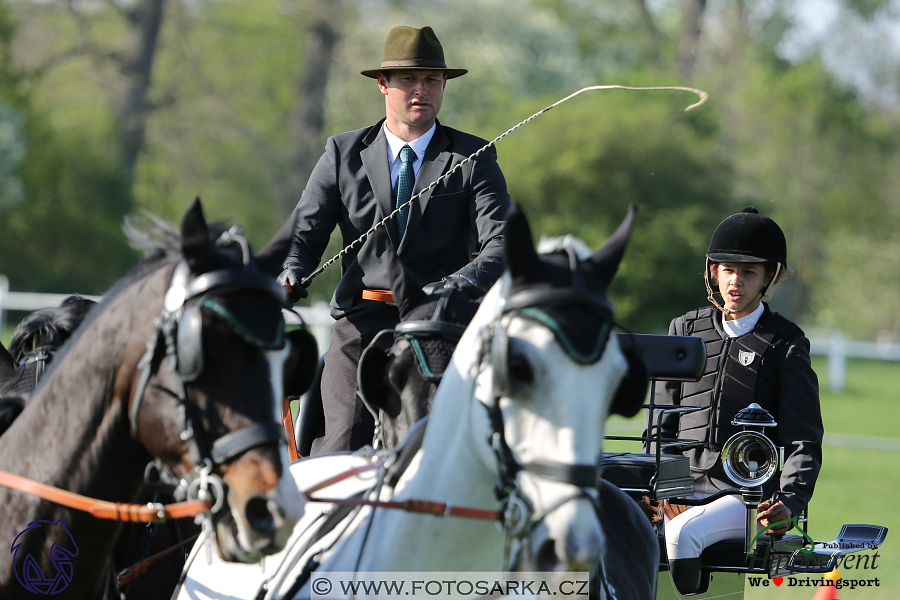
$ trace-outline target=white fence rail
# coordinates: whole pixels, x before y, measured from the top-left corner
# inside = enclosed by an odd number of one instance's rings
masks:
[[[844,389],[846,381],[846,366],[848,358],[860,358],[895,361],[900,361],[900,344],[891,342],[867,342],[847,340],[837,331],[814,333],[820,337],[811,337],[811,354],[828,356],[828,381],[831,391],[840,391]],[[50,294],[9,291],[9,282],[5,276],[0,275],[0,329],[5,324],[6,310],[31,311],[58,305],[71,294]],[[318,341],[320,352],[327,350],[330,337],[330,330],[333,320],[330,315],[328,303],[319,302],[310,307],[294,307],[297,312],[310,329]],[[285,319],[288,324],[298,324],[299,320],[296,315],[285,310]],[[102,298],[96,296],[84,296],[97,301]]]
[[[73,294],[34,293],[30,292],[10,292],[8,279],[0,274],[0,330],[6,325],[7,311],[32,311],[59,305],[63,300]],[[329,314],[330,309],[327,303],[319,302],[309,307],[295,307],[295,310],[309,327],[317,341],[321,353],[327,349],[330,338],[330,330],[333,320]],[[294,314],[285,310],[285,320],[287,324],[299,324],[301,320]],[[100,302],[102,296],[82,295],[83,297]]]

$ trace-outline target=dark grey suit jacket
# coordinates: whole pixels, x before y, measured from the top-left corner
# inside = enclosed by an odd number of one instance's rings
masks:
[[[495,149],[491,147],[411,204],[406,233],[400,241],[395,218],[388,223],[387,232],[390,242],[405,265],[423,286],[453,274],[463,275],[484,289],[489,288],[503,272],[501,230],[510,202],[505,180],[496,159]],[[340,227],[345,247],[393,210],[394,204],[388,159],[387,141],[382,128],[383,120],[373,126],[331,137],[327,140],[325,152],[316,166],[296,208],[297,223],[288,263],[298,263],[308,275],[317,267],[335,226]],[[332,315],[337,318],[360,309],[363,289],[391,289],[383,257],[386,248],[383,240],[371,235],[362,246],[348,253],[342,260],[342,278],[332,298]],[[436,131],[427,149],[413,191],[415,195],[486,144],[486,140],[438,124]]]

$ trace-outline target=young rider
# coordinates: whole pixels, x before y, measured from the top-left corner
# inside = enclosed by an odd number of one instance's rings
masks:
[[[765,485],[757,519],[762,526],[797,517],[809,503],[821,465],[822,424],[817,378],[810,365],[809,342],[800,328],[784,317],[770,310],[763,300],[787,272],[785,236],[777,224],[751,207],[722,221],[713,234],[706,257],[704,277],[712,306],[698,309],[672,320],[668,334],[697,336],[704,340],[708,355],[706,371],[700,381],[687,383],[670,382],[656,386],[655,404],[699,406],[699,411],[663,416],[662,437],[699,440],[699,446],[683,452],[690,460],[694,484],[694,498],[703,498],[735,485],[726,475],[719,455],[724,444],[739,428],[730,424],[737,412],[754,402],[772,414],[778,426],[765,431],[776,446],[785,446],[785,468]],[[730,494],[705,506],[691,507],[664,502],[666,546],[672,578],[682,595],[697,592],[701,584],[701,553],[707,546],[725,539],[743,538],[747,511],[739,497]],[[790,528],[790,523],[771,528],[774,533],[781,535]],[[721,297],[721,303],[713,297],[716,291]],[[647,426],[656,423],[654,414]]]

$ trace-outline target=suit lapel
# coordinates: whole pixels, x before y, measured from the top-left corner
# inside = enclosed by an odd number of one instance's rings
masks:
[[[422,165],[416,177],[416,181],[413,190],[413,195],[419,193],[444,174],[446,166],[451,154],[447,149],[449,145],[449,140],[444,133],[442,127],[438,124],[433,137],[426,150]],[[403,252],[422,221],[422,217],[433,192],[432,188],[426,192],[413,202],[411,206],[405,235],[397,252]]]
[[[390,179],[390,171],[387,158],[388,154],[387,142],[382,128],[383,124],[383,119],[376,128],[364,142],[369,145],[361,152],[361,158],[374,194],[378,209],[376,217],[379,221],[394,210],[392,183]],[[398,232],[395,219],[385,225],[393,247],[397,249],[399,245]]]

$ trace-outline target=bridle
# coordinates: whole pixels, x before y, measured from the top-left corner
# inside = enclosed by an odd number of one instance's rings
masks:
[[[599,456],[596,464],[573,464],[541,460],[523,463],[518,460],[507,443],[500,401],[509,391],[508,353],[509,343],[507,332],[512,316],[540,306],[565,305],[578,305],[599,313],[603,321],[597,345],[601,351],[590,357],[574,356],[564,343],[563,347],[576,361],[584,363],[600,361],[614,324],[612,305],[605,296],[588,291],[584,285],[580,262],[573,248],[567,247],[572,283],[569,289],[523,291],[510,296],[511,276],[507,271],[503,277],[498,304],[493,320],[483,329],[478,370],[482,369],[488,357],[493,369],[490,403],[482,402],[488,414],[490,425],[488,442],[496,459],[498,476],[494,492],[501,505],[502,523],[498,524],[506,536],[505,564],[512,567],[527,544],[527,536],[551,513],[572,500],[587,499],[594,507],[599,517],[599,498],[597,490],[600,479]],[[539,478],[572,485],[576,491],[535,517],[533,509],[517,483],[517,475],[525,471]]]
[[[214,514],[224,506],[224,485],[218,475],[212,473],[213,468],[229,461],[248,450],[266,444],[284,442],[284,430],[276,421],[256,423],[223,435],[207,446],[198,434],[197,409],[192,386],[203,372],[202,323],[201,308],[213,312],[249,343],[264,349],[284,348],[284,320],[281,316],[274,341],[266,341],[254,336],[228,309],[211,297],[247,290],[275,299],[281,306],[286,306],[283,288],[272,278],[256,271],[253,265],[248,242],[239,227],[233,227],[221,235],[216,245],[239,245],[242,251],[244,268],[240,270],[226,269],[193,275],[187,262],[182,258],[173,268],[162,311],[154,321],[154,329],[138,368],[141,372],[130,409],[130,424],[132,436],[140,440],[138,419],[145,392],[152,376],[158,373],[164,358],[174,357],[172,369],[179,381],[178,392],[156,383],[153,387],[175,399],[178,404],[180,439],[188,443],[194,466],[190,473],[179,481],[166,466],[160,470],[177,482],[175,498],[206,499],[212,494],[215,500],[210,513]]]
[[[374,489],[380,489],[383,483],[398,480],[410,460],[403,460],[403,453],[419,451],[417,443],[388,455],[380,452],[370,456],[368,464],[338,474],[302,492],[310,502],[321,502],[351,507],[364,506],[443,516],[494,521],[505,537],[504,563],[511,571],[527,546],[526,538],[550,514],[572,500],[587,499],[599,516],[599,498],[598,487],[600,479],[599,456],[596,464],[575,464],[541,460],[522,463],[516,458],[506,439],[500,400],[508,391],[506,365],[508,341],[507,330],[512,316],[524,310],[551,305],[578,305],[599,312],[602,322],[597,345],[602,351],[590,356],[572,356],[576,361],[585,364],[597,362],[601,359],[613,326],[620,326],[613,318],[613,307],[605,295],[589,292],[584,285],[579,260],[573,248],[567,248],[572,284],[571,289],[524,291],[510,296],[511,276],[506,273],[501,284],[500,297],[493,319],[482,329],[479,353],[474,362],[473,393],[477,375],[490,363],[494,368],[490,402],[479,401],[487,411],[490,427],[487,441],[496,460],[497,477],[495,494],[500,504],[499,511],[453,505],[446,503],[415,499],[396,501],[373,500],[366,497],[336,498],[321,497],[313,494],[336,483],[372,470],[378,470]],[[577,490],[535,517],[533,508],[517,482],[518,473],[527,472],[539,478],[572,485]],[[422,321],[409,323],[408,328],[423,331],[444,331],[443,324]],[[316,560],[314,555],[294,586],[306,581]],[[361,556],[367,538],[365,534],[359,552]],[[399,327],[387,333],[400,333],[404,328]],[[569,355],[571,349],[562,344]]]

